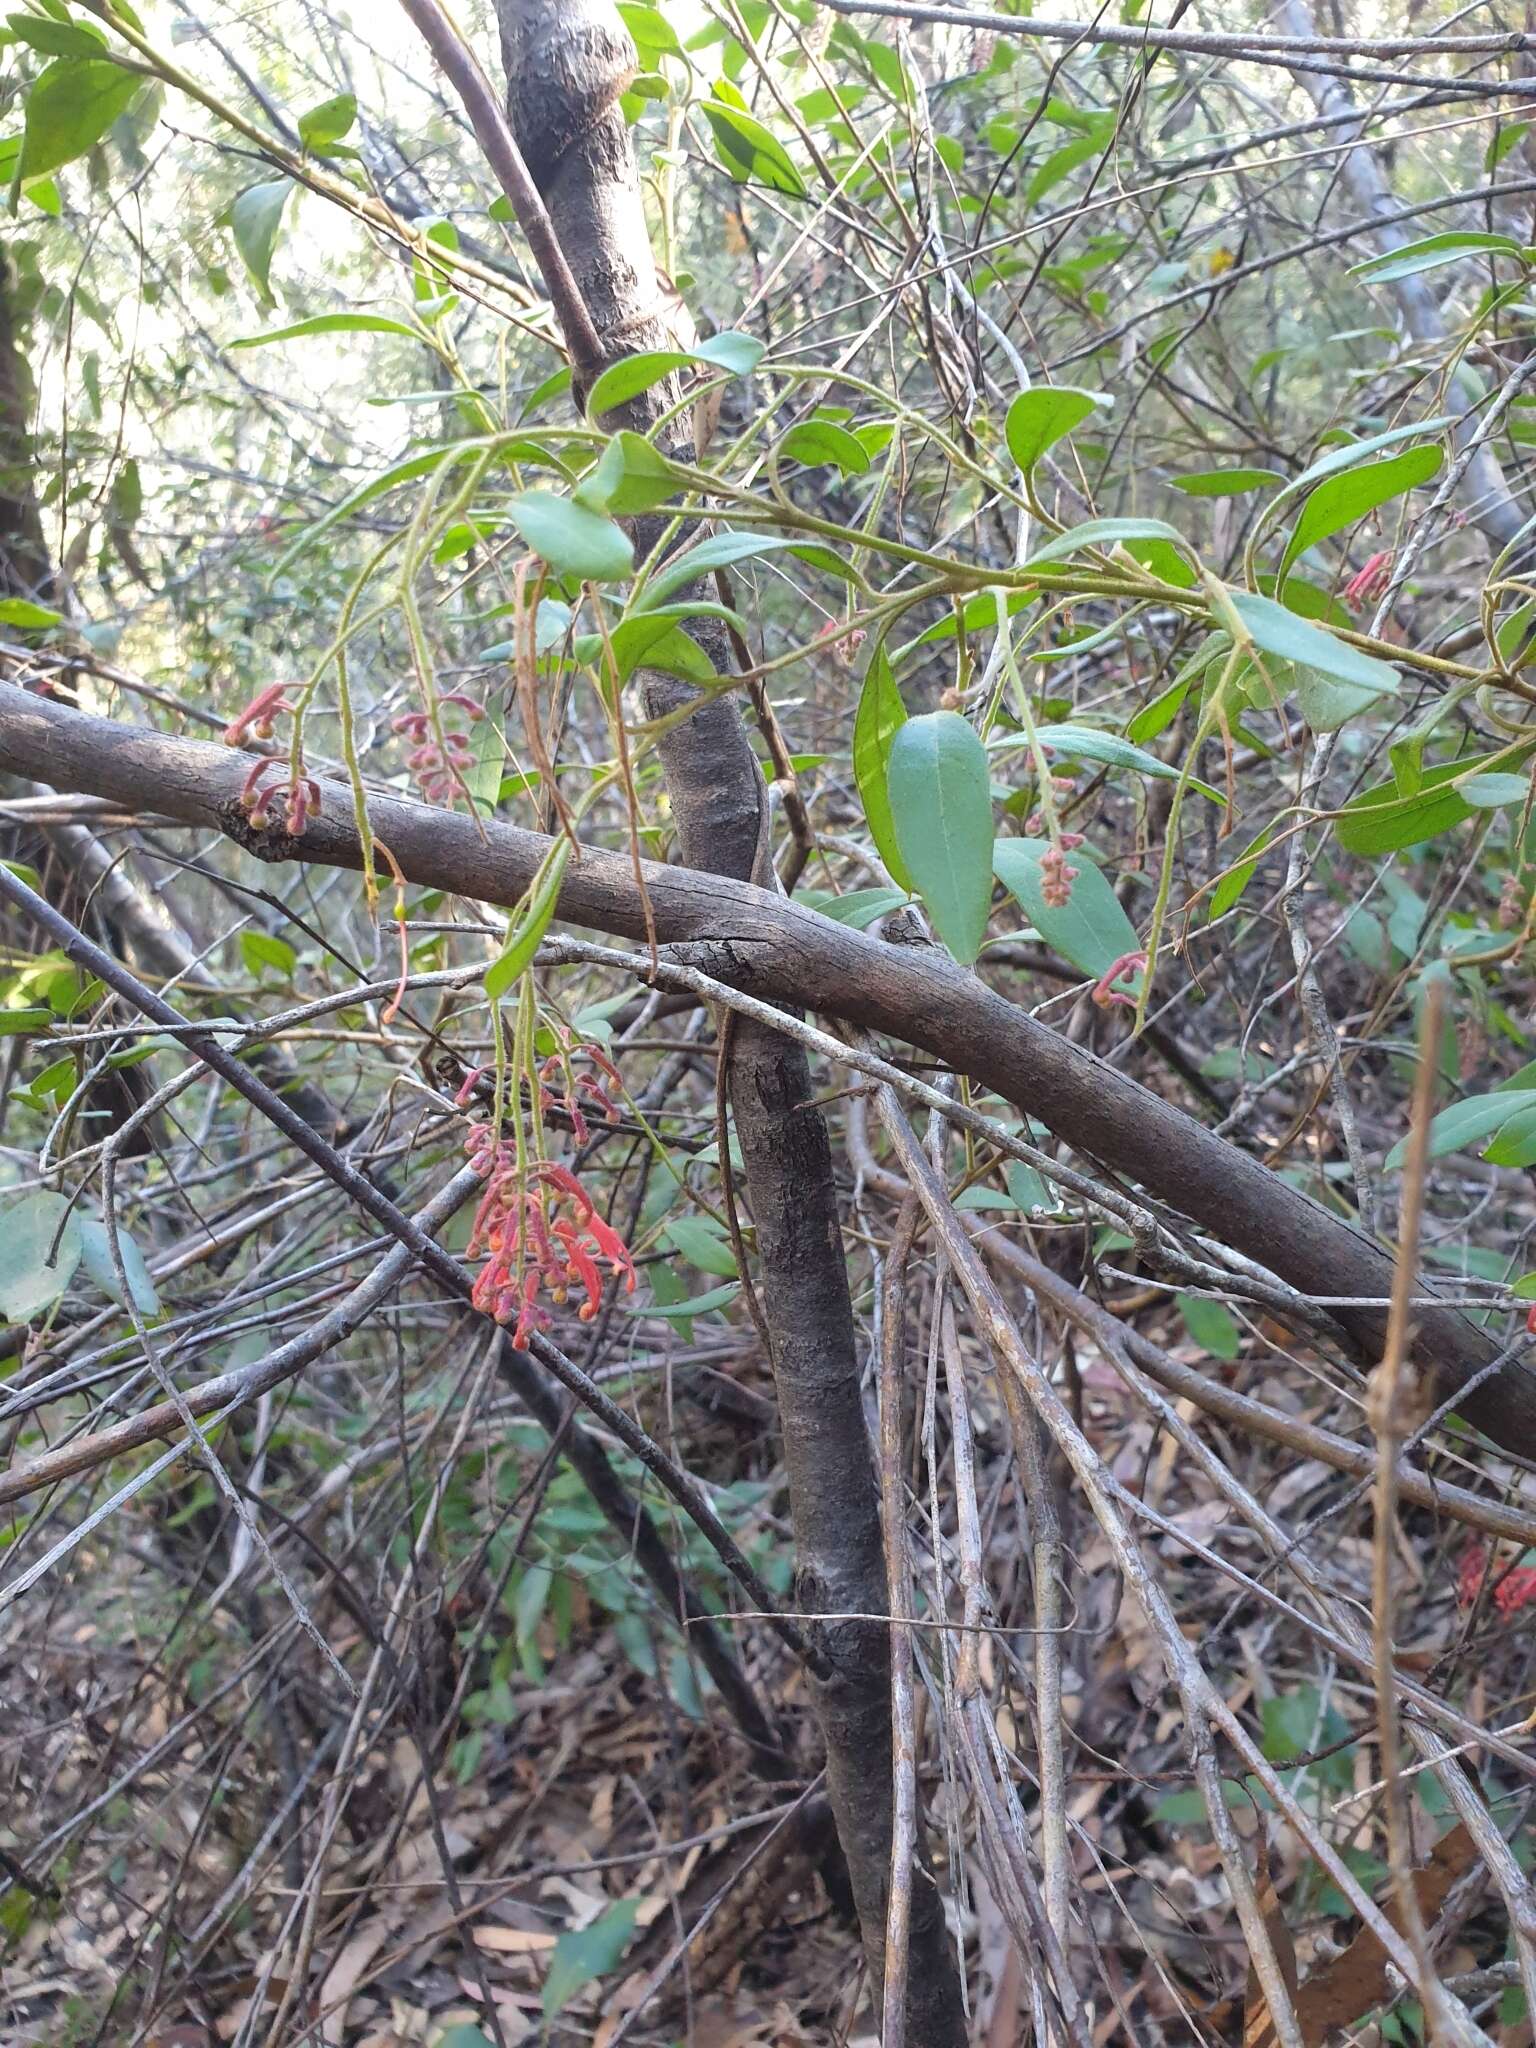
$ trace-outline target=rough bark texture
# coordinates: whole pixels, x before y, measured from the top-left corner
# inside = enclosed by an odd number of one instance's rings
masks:
[[[726,1036],[728,1086],[757,1240],[762,1298],[780,1412],[797,1557],[797,1605],[803,1614],[881,1615],[886,1592],[878,1497],[860,1390],[860,1371],[827,1126],[814,1106],[808,1061],[798,1044],[744,1018]],[[634,50],[610,0],[497,0],[512,126],[608,360],[667,343],[637,175],[619,97],[635,70]],[[828,1787],[875,1985],[881,1984],[891,1836],[889,1631],[878,1619],[822,1622],[818,1632],[832,1675],[814,1682],[818,1716],[826,1746]],[[683,858],[692,866],[739,882],[772,883],[763,779],[734,698],[718,698],[667,732],[659,749]],[[936,1890],[924,1869],[916,1874],[908,1997],[909,2039],[938,2048],[965,2041],[958,1977]],[[644,395],[606,423],[646,431],[677,394],[666,386]],[[647,709],[655,718],[688,701],[693,693],[678,679],[652,675],[646,685]],[[695,635],[718,671],[728,666],[724,635],[713,625]],[[650,550],[663,525],[655,518],[635,521],[637,552]]]
[[[16,332],[14,280],[9,258],[0,251],[0,595],[26,597],[46,605],[54,603],[56,581],[39,514],[34,487],[30,422],[33,390]]]
[[[679,958],[745,992],[845,1020],[914,1044],[1040,1120],[1061,1137],[1308,1295],[1388,1297],[1393,1258],[1343,1219],[1173,1105],[1032,1017],[932,947],[893,947],[753,885],[647,861],[641,871],[658,938]],[[322,783],[322,809],[298,843],[278,831],[253,834],[238,800],[250,757],[225,748],[166,736],[69,711],[0,682],[0,767],[226,833],[265,859],[361,868],[347,787]],[[512,908],[551,851],[548,837],[495,821],[484,823],[404,799],[370,797],[370,816],[411,882]],[[563,921],[634,939],[646,937],[645,911],[628,855],[588,847],[566,872],[557,910]],[[1417,1314],[1414,1357],[1443,1397],[1455,1393],[1497,1355],[1487,1335],[1452,1308],[1424,1307]],[[1536,1441],[1536,1373],[1524,1362],[1507,1364],[1459,1406],[1494,1442],[1525,1456]],[[1369,1363],[1380,1359],[1385,1310],[1340,1307],[1333,1313]]]

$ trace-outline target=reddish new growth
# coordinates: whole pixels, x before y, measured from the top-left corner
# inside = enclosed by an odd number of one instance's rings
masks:
[[[568,1050],[551,1054],[538,1071],[540,1113],[545,1117],[557,1106],[567,1114],[578,1146],[585,1146],[591,1134],[584,1107],[584,1101],[609,1124],[619,1123],[622,1113],[619,1105],[597,1074],[572,1075]],[[583,1045],[575,1055],[589,1059],[614,1088],[622,1090],[621,1078],[611,1059],[594,1045]],[[564,1080],[565,1092],[557,1097],[555,1083]]]
[[[1493,1589],[1493,1602],[1502,1617],[1508,1619],[1525,1607],[1536,1603],[1536,1565],[1520,1564],[1506,1571]],[[1475,1539],[1463,1550],[1457,1569],[1457,1591],[1459,1604],[1465,1609],[1472,1606],[1491,1567],[1486,1543]]]
[[[601,1306],[605,1281],[598,1261],[605,1261],[613,1277],[623,1276],[625,1292],[633,1292],[637,1281],[633,1261],[622,1239],[599,1214],[574,1174],[565,1165],[537,1161],[520,1176],[514,1145],[495,1136],[488,1124],[475,1124],[467,1137],[464,1150],[486,1185],[474,1218],[467,1255],[490,1254],[473,1286],[473,1305],[503,1324],[515,1323],[513,1342],[520,1346],[553,1321],[551,1312],[538,1297],[547,1289],[552,1303],[563,1307],[573,1287],[584,1290],[579,1319],[591,1322]]]
[[[225,728],[222,736],[225,744],[233,747],[244,745],[248,738],[267,740],[273,737],[275,718],[279,715],[291,714],[296,707],[283,695],[287,685],[275,682],[259,691]]]
[[[274,807],[282,805],[284,826],[290,836],[296,838],[303,835],[310,817],[319,815],[321,808],[321,788],[313,778],[302,776],[294,780],[265,786],[265,778],[275,770],[277,763],[264,757],[254,764],[242,789],[240,801],[253,826],[264,827],[271,823]]]
[[[432,802],[450,802],[456,790],[464,787],[464,776],[473,759],[470,741],[464,728],[444,724],[440,708],[435,732],[432,716],[423,710],[399,715],[392,722],[392,730],[414,742],[406,763],[423,797]],[[462,693],[443,693],[438,699],[438,707],[449,706],[462,711],[472,725],[485,717],[484,709]]]
[[[1390,577],[1392,558],[1392,550],[1382,550],[1371,555],[1362,569],[1355,574],[1344,587],[1343,600],[1350,609],[1358,611],[1365,605],[1378,599],[1386,589]]]
[[[1091,993],[1094,1004],[1107,1008],[1118,1004],[1136,1008],[1135,999],[1130,995],[1115,989],[1113,984],[1133,971],[1145,970],[1148,964],[1146,952],[1135,951],[1123,955],[1116,959],[1096,983]]]

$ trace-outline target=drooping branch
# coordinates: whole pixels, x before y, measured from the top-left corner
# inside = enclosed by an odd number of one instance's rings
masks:
[[[563,920],[625,937],[646,936],[642,881],[661,941],[732,987],[843,1019],[916,1045],[1036,1117],[1063,1139],[1307,1294],[1324,1299],[1365,1356],[1379,1357],[1393,1268],[1390,1256],[1339,1217],[1177,1108],[1030,1016],[931,947],[893,947],[750,883],[644,862],[639,882],[627,857],[590,846],[566,870],[558,905]],[[206,743],[177,739],[72,711],[0,683],[0,764],[52,784],[226,833],[264,859],[361,869],[362,858],[345,787],[322,784],[322,808],[298,842],[275,830],[254,834],[238,801],[248,757]],[[499,821],[480,822],[402,798],[370,797],[370,819],[412,883],[507,907],[516,904],[550,852],[549,838]],[[1464,1387],[1499,1355],[1490,1337],[1453,1309],[1426,1307],[1418,1310],[1414,1354],[1444,1396]],[[1536,1375],[1521,1361],[1506,1366],[1468,1397],[1464,1413],[1497,1443],[1523,1453],[1536,1429]]]

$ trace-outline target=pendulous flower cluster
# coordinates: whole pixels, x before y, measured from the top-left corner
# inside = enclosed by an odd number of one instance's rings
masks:
[[[622,1080],[613,1062],[595,1045],[583,1044],[574,1056],[586,1057],[598,1068],[604,1079],[595,1074],[573,1074],[568,1035],[566,1049],[550,1055],[538,1070],[540,1113],[545,1117],[557,1106],[568,1116],[577,1145],[585,1146],[591,1134],[585,1109],[589,1107],[611,1125],[620,1122],[622,1111],[603,1079],[622,1092]],[[564,1079],[565,1093],[556,1095],[556,1084]]]
[[[602,1218],[574,1173],[562,1164],[541,1160],[520,1168],[513,1142],[497,1136],[488,1123],[475,1123],[465,1142],[465,1152],[484,1183],[468,1246],[468,1256],[489,1255],[474,1284],[472,1303],[504,1325],[514,1323],[513,1341],[520,1346],[552,1323],[552,1313],[540,1298],[546,1291],[554,1306],[564,1306],[575,1288],[585,1292],[578,1314],[582,1321],[592,1321],[601,1306],[605,1284],[601,1263],[632,1294],[637,1283],[632,1256],[617,1232]]]
[[[281,808],[285,827],[291,837],[302,837],[310,817],[320,814],[321,794],[317,780],[301,773],[287,781],[268,782],[267,778],[277,772],[278,763],[271,755],[263,754],[253,763],[241,791],[240,802],[254,827],[268,826],[276,809]],[[285,694],[286,684],[274,683],[257,692],[227,725],[222,736],[227,746],[244,747],[251,741],[267,742],[273,738],[276,718],[293,714],[296,707]]]
[[[464,782],[465,773],[474,760],[468,733],[462,728],[442,721],[442,706],[462,711],[471,725],[479,722],[486,716],[482,707],[460,692],[440,694],[437,730],[431,716],[425,711],[403,713],[392,720],[392,731],[414,742],[406,763],[423,797],[430,802],[449,802]]]

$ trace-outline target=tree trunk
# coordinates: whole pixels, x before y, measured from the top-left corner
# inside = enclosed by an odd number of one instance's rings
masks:
[[[782,1425],[797,1557],[798,1604],[804,1614],[862,1618],[822,1621],[816,1633],[830,1670],[814,1682],[832,1805],[848,1867],[877,1998],[882,1979],[892,1813],[888,1631],[878,1494],[860,1392],[860,1370],[826,1122],[813,1106],[809,1062],[800,1046],[757,1023],[743,1019],[721,1039],[756,1236],[762,1296]],[[513,132],[544,202],[606,360],[669,344],[620,95],[635,70],[634,50],[609,0],[497,0]],[[698,869],[773,886],[763,778],[734,698],[721,696],[666,732],[659,749],[684,860]],[[955,1964],[936,1889],[925,1868],[915,1873],[907,2004],[909,2039],[923,2048],[959,2048],[965,2037]],[[646,432],[677,397],[676,388],[661,385],[605,421]],[[692,689],[672,677],[651,676],[644,692],[649,715],[658,717],[690,701]],[[701,622],[696,637],[721,673],[730,667],[725,635],[714,622]],[[637,553],[655,544],[661,520],[635,521]]]

